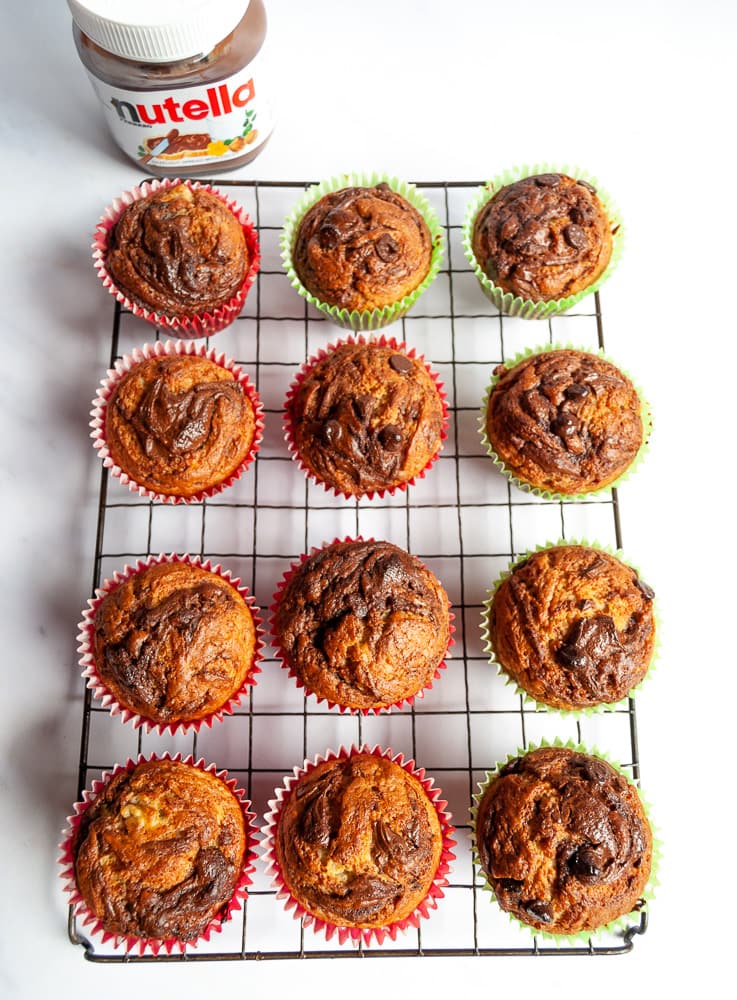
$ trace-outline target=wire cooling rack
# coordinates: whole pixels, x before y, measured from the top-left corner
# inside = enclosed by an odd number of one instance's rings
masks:
[[[424,767],[449,804],[458,843],[444,898],[421,926],[373,948],[339,945],[297,922],[276,897],[260,857],[244,909],[209,940],[181,955],[131,956],[83,930],[70,909],[69,937],[94,962],[145,962],[399,956],[594,955],[626,953],[647,926],[647,913],[640,913],[623,932],[592,937],[587,944],[558,945],[511,922],[485,890],[472,862],[469,811],[473,795],[488,769],[521,747],[560,737],[598,748],[639,778],[636,709],[632,698],[608,712],[575,720],[527,705],[486,661],[479,624],[487,590],[510,561],[537,545],[561,539],[594,541],[621,549],[618,490],[601,498],[572,502],[545,501],[516,489],[499,473],[484,452],[478,430],[481,401],[495,365],[529,347],[565,342],[589,350],[605,347],[600,295],[586,297],[571,313],[540,322],[503,317],[483,295],[462,251],[461,228],[466,206],[480,182],[418,182],[444,227],[447,246],[443,268],[408,316],[384,331],[423,354],[444,381],[450,412],[449,435],[437,464],[403,494],[358,501],[339,498],[310,482],[290,456],[283,437],[281,413],[289,384],[305,359],[345,334],[304,302],[291,287],[281,266],[279,241],[283,220],[308,185],[300,182],[215,181],[246,208],[259,231],[263,263],[240,318],[212,339],[213,346],[243,366],[257,387],[264,406],[265,434],[257,460],[233,487],[204,503],[174,506],[143,501],[102,470],[92,590],[124,566],[150,554],[178,552],[209,558],[242,579],[265,616],[281,576],[300,554],[340,536],[382,537],[418,555],[442,581],[452,601],[456,630],[449,663],[431,690],[410,708],[366,717],[330,710],[296,687],[267,644],[256,686],[240,711],[194,736],[148,734],[120,722],[84,692],[78,797],[102,772],[139,754],[178,752],[224,767],[246,790],[260,829],[269,799],[293,768],[325,751],[352,744],[389,747]],[[155,330],[115,305],[110,362],[153,339]]]

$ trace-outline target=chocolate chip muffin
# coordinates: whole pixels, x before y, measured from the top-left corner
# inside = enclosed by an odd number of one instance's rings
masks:
[[[593,931],[641,907],[651,870],[653,847],[651,828],[635,787],[609,763],[594,756],[564,747],[541,747],[508,762],[492,777],[480,796],[475,825],[475,843],[481,868],[502,909],[536,929],[559,935]]]
[[[438,385],[423,362],[403,347],[384,343],[340,343],[309,364],[292,387],[286,402],[287,425],[292,446],[307,471],[326,486],[348,495],[360,496],[405,485],[424,472],[438,454],[445,434],[446,410]]]
[[[240,801],[222,779],[191,764],[165,759],[144,761],[113,776],[81,816],[72,844],[75,881],[82,898],[108,933],[146,939],[192,941],[201,936],[211,922],[222,917],[238,885],[246,857],[247,843],[246,821]]]
[[[95,611],[92,627],[93,658],[100,681],[122,707],[160,725],[191,722],[211,716],[242,689],[254,666],[257,646],[256,628],[251,609],[239,590],[223,577],[185,560],[155,563],[130,575],[103,596]]]
[[[104,426],[105,442],[113,462],[137,485],[166,496],[190,498],[224,483],[250,459],[256,435],[256,415],[253,401],[230,369],[207,358],[190,354],[169,353],[147,357],[131,366],[114,385],[106,408]]]
[[[378,709],[395,705],[428,687],[442,663],[450,642],[450,618],[448,597],[438,580],[417,558],[389,542],[369,540],[336,542],[312,553],[288,573],[273,605],[272,630],[285,664],[302,684],[319,698],[350,709]]]
[[[630,468],[645,440],[645,428],[640,397],[631,380],[609,361],[598,355],[570,349],[559,349],[534,354],[508,368],[503,365],[496,367],[485,413],[485,432],[491,449],[509,473],[530,488],[566,495],[578,495],[599,490],[612,484]]]
[[[109,234],[104,264],[117,289],[142,308],[168,317],[192,317],[213,312],[230,301],[241,289],[250,266],[249,253],[241,223],[225,202],[211,191],[185,183],[166,185],[135,201],[125,208]]]
[[[516,565],[497,588],[488,604],[487,624],[491,649],[502,668],[536,701],[557,709],[577,710],[620,701],[645,677],[653,656],[656,629],[652,589],[640,579],[636,571],[605,551],[582,545],[558,545],[535,552]]]
[[[420,782],[397,763],[384,757],[362,753],[320,763],[300,778],[282,808],[274,834],[274,854],[282,878],[291,895],[308,914],[339,927],[383,928],[410,917],[428,894],[439,867],[442,849],[442,833],[438,814]]]
[[[472,251],[481,269],[497,287],[523,299],[538,302],[557,300],[576,294],[593,284],[605,271],[612,253],[612,224],[593,186],[586,181],[557,173],[546,173],[524,178],[501,188],[479,211],[472,229]]]
[[[325,194],[307,211],[298,224],[292,256],[294,270],[305,288],[323,303],[349,310],[367,311],[393,305],[411,293],[424,281],[430,270],[433,242],[427,223],[420,212],[402,195],[384,182],[371,186],[351,186]]]

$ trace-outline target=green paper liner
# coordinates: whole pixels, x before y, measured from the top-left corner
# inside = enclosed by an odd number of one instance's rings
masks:
[[[620,366],[603,350],[592,350],[569,343],[553,343],[525,349],[502,364],[508,371],[529,357],[543,353],[561,350],[570,350],[597,356],[617,367],[621,374],[630,380],[641,402],[640,414],[643,427],[643,435],[640,447],[629,466],[611,483],[593,490],[572,494],[537,487],[519,478],[496,453],[486,432],[486,416],[490,395],[499,380],[500,375],[493,375],[484,393],[479,420],[479,429],[482,443],[487,453],[497,467],[515,487],[546,500],[565,501],[575,501],[588,500],[610,492],[628,479],[638,468],[649,449],[649,442],[653,427],[653,420],[650,407],[637,383],[633,380],[629,372]]]
[[[478,189],[474,198],[467,207],[462,230],[462,240],[464,252],[484,294],[505,315],[527,319],[543,319],[569,311],[586,296],[598,290],[619,264],[624,248],[624,229],[621,216],[611,197],[600,185],[595,177],[579,167],[565,164],[536,163],[538,164],[516,166],[504,171]],[[588,286],[577,293],[558,300],[542,301],[527,300],[499,288],[485,273],[476,259],[472,248],[473,228],[477,216],[486,203],[505,186],[528,177],[545,173],[560,173],[591,184],[607,213],[611,224],[613,240],[610,261],[602,274]]]
[[[444,251],[443,233],[438,219],[429,202],[412,184],[380,172],[356,172],[343,174],[327,179],[309,188],[285,220],[280,241],[282,261],[292,287],[308,302],[324,314],[329,320],[342,327],[356,332],[378,330],[403,317],[434,280],[439,271]],[[322,302],[305,288],[293,267],[292,254],[300,221],[306,212],[325,195],[349,186],[372,187],[384,182],[394,191],[406,199],[424,218],[430,231],[432,246],[430,266],[427,276],[413,291],[397,302],[387,306],[368,310],[350,310]]]
[[[480,803],[488,787],[505,765],[516,758],[525,756],[531,751],[545,747],[561,747],[599,758],[609,764],[636,789],[652,833],[652,855],[650,875],[642,894],[642,906],[618,917],[606,924],[592,930],[585,930],[569,933],[557,933],[538,928],[524,922],[510,912],[499,907],[509,918],[511,923],[523,929],[533,936],[539,936],[560,946],[582,942],[587,944],[595,935],[623,933],[632,926],[632,917],[647,910],[659,883],[658,874],[662,853],[662,843],[650,815],[651,807],[640,788],[623,767],[595,746],[591,749],[583,744],[570,740],[563,741],[558,738],[552,741],[542,739],[538,744],[529,744],[527,748],[519,748],[486,772],[483,780],[477,783],[478,791],[472,795],[472,804],[469,810],[471,819],[471,842],[473,863],[483,881],[481,891],[488,892],[494,901],[499,905],[492,887],[488,881],[481,864],[476,837],[477,816]]]
[[[616,702],[599,704],[578,709],[563,709],[551,706],[534,698],[510,675],[497,657],[491,641],[489,626],[490,609],[497,590],[501,583],[511,575],[515,568],[535,553],[554,547],[567,546],[582,546],[602,551],[616,558],[640,576],[640,568],[626,558],[621,550],[603,544],[582,539],[560,539],[554,542],[548,541],[527,551],[511,561],[487,591],[488,597],[483,603],[481,619],[481,632],[484,652],[489,656],[489,664],[497,666],[497,673],[514,692],[536,711],[559,714],[569,719],[578,719],[606,712],[616,712],[622,704],[636,695],[655,671],[660,654],[662,626],[657,610],[657,602],[654,598],[652,603],[655,631],[655,638],[650,660],[646,673],[637,685],[633,686],[625,697]]]

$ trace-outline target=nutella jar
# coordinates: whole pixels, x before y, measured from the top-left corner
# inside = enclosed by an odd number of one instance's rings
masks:
[[[123,151],[150,173],[160,176],[191,176],[238,167],[252,161],[264,147],[274,125],[264,53],[266,16],[262,0],[67,0],[74,19],[74,36],[77,49],[99,98],[112,135]]]

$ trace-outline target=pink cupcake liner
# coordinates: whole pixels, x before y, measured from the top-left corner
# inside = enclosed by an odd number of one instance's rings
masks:
[[[336,496],[342,496],[347,499],[382,497],[404,491],[418,480],[423,478],[438,459],[444,443],[448,436],[449,412],[447,401],[447,393],[439,376],[416,350],[405,343],[384,335],[368,337],[359,334],[340,339],[322,348],[302,365],[289,388],[284,406],[283,423],[285,440],[291,455],[308,478]],[[372,343],[389,348],[421,362],[434,383],[440,399],[443,413],[439,448],[421,471],[408,480],[391,487],[355,493],[341,490],[324,481],[304,463],[294,440],[293,426],[289,410],[289,405],[312,367],[339,347],[350,343],[363,344]]]
[[[255,814],[251,812],[251,803],[245,796],[245,791],[237,786],[236,779],[230,778],[226,770],[218,770],[215,764],[205,764],[203,758],[195,762],[191,754],[183,760],[181,754],[172,755],[167,752],[160,755],[140,756],[135,760],[129,758],[124,765],[117,765],[92,782],[91,789],[84,791],[82,800],[73,804],[74,813],[67,817],[67,825],[63,832],[63,839],[59,846],[61,854],[57,860],[61,868],[60,877],[74,914],[88,932],[100,937],[100,943],[104,945],[110,943],[116,948],[124,946],[126,953],[137,951],[141,956],[147,953],[158,955],[162,950],[169,955],[176,951],[183,953],[187,947],[196,947],[201,940],[209,941],[212,934],[220,932],[225,922],[242,909],[255,868],[256,853]],[[211,920],[202,935],[194,940],[141,938],[107,931],[100,920],[90,909],[77,887],[74,866],[73,843],[83,815],[110,780],[122,771],[130,771],[139,764],[155,760],[169,760],[186,764],[215,775],[227,785],[238,801],[245,821],[246,843],[241,870],[234,892],[222,915]]]
[[[148,343],[121,358],[102,380],[92,403],[90,426],[90,436],[105,468],[125,486],[141,497],[167,504],[182,504],[199,503],[222,492],[239,479],[255,459],[261,444],[264,429],[263,406],[257,391],[242,367],[220,353],[189,341],[168,341]],[[141,362],[151,358],[174,355],[199,357],[210,361],[231,372],[252,405],[255,421],[254,436],[250,451],[241,464],[225,480],[191,496],[182,496],[158,492],[140,484],[114,462],[107,444],[105,427],[108,403],[116,387],[125,375]]]
[[[455,629],[454,623],[455,618],[449,601],[449,639],[444,655],[427,684],[413,695],[384,706],[364,708],[355,708],[335,702],[318,694],[308,687],[293,667],[287,654],[279,642],[276,631],[275,618],[282,594],[294,572],[298,570],[310,557],[333,545],[347,542],[376,541],[372,538],[364,539],[361,535],[354,537],[334,538],[332,542],[312,547],[309,553],[302,553],[297,561],[293,563],[284,574],[273,597],[269,610],[269,624],[274,652],[281,665],[295,682],[297,687],[304,690],[305,694],[315,698],[318,704],[324,703],[328,709],[338,708],[341,713],[366,716],[387,713],[393,710],[412,706],[416,699],[422,699],[428,691],[432,689],[434,682],[441,678],[441,671],[447,668],[447,658],[451,649],[455,643],[453,636]]]
[[[103,284],[122,306],[144,320],[158,327],[173,331],[181,338],[200,338],[215,334],[232,323],[242,310],[247,294],[257,275],[260,262],[260,252],[257,232],[245,210],[239,205],[208,184],[203,184],[196,181],[167,178],[148,181],[115,199],[105,210],[96,227],[92,245],[94,266]],[[239,291],[230,301],[213,311],[192,317],[167,316],[145,308],[130,300],[126,294],[118,288],[108,271],[105,261],[109,236],[124,210],[130,205],[162,189],[167,189],[183,182],[192,188],[208,191],[220,199],[235,215],[242,227],[250,262],[249,267]]]
[[[387,937],[394,941],[399,933],[411,928],[418,928],[422,919],[427,919],[444,896],[443,887],[448,885],[448,874],[455,857],[455,831],[451,823],[452,816],[447,810],[447,802],[441,798],[442,791],[434,787],[433,779],[427,776],[424,768],[418,768],[412,759],[405,760],[403,753],[395,753],[392,749],[353,744],[348,749],[340,745],[337,751],[330,750],[293,768],[293,776],[287,775],[282,786],[275,790],[274,798],[268,802],[261,846],[261,853],[276,892],[276,899],[284,902],[284,908],[306,927],[311,927],[315,932],[324,934],[328,942],[336,935],[340,946],[348,942],[356,946],[382,945]],[[442,846],[438,867],[428,893],[412,914],[383,928],[361,928],[336,925],[313,915],[303,908],[291,894],[283,879],[274,846],[274,839],[282,811],[293,789],[301,778],[323,762],[348,758],[360,754],[368,754],[393,761],[419,781],[437,813],[441,828]]]
[[[134,729],[143,728],[146,733],[154,731],[160,735],[178,733],[199,732],[203,725],[209,728],[237,710],[256,683],[256,675],[262,672],[260,664],[264,642],[264,631],[260,611],[247,587],[241,585],[241,580],[220,566],[190,555],[162,554],[138,561],[133,567],[126,565],[122,571],[116,571],[111,579],[105,579],[101,588],[95,589],[95,596],[89,600],[78,625],[78,655],[83,677],[94,698],[100,701],[102,707],[108,709],[111,716],[120,716],[123,723],[130,723]],[[255,630],[255,641],[253,662],[240,686],[223,705],[210,714],[197,720],[162,723],[143,716],[122,705],[108,688],[98,671],[94,648],[94,622],[97,611],[104,598],[124,582],[151,566],[177,562],[187,563],[212,573],[230,584],[243,598],[251,613]]]

